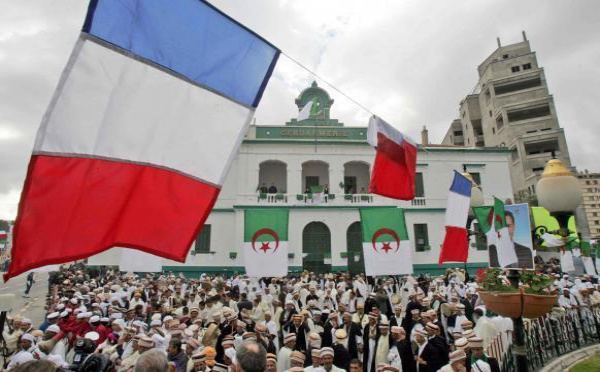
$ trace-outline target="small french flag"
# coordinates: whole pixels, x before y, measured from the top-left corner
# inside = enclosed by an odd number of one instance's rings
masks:
[[[448,202],[446,212],[446,233],[440,254],[439,260],[439,264],[446,262],[467,262],[468,256],[468,232],[465,226],[467,221],[470,202],[472,183],[468,178],[455,171],[453,180],[448,197]]]

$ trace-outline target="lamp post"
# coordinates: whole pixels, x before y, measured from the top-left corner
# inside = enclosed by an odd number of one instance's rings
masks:
[[[559,224],[559,229],[558,233],[564,238],[569,237],[568,221],[582,201],[582,194],[579,183],[569,170],[560,160],[556,159],[553,152],[553,158],[546,163],[544,171],[536,187],[538,201],[539,205],[547,209],[557,220]],[[516,360],[516,368],[518,372],[528,372],[527,355],[525,344],[525,336],[523,326],[523,320],[522,316],[518,318],[513,318],[514,332],[514,352]],[[517,270],[509,270],[507,277],[513,287],[519,288],[520,272]]]

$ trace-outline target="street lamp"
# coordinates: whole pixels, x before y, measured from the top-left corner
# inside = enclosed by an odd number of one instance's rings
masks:
[[[559,226],[559,234],[565,238],[569,236],[568,225],[568,221],[583,200],[582,193],[578,180],[574,177],[570,171],[559,159],[553,158],[546,165],[543,173],[536,187],[538,200],[539,205],[545,208],[557,219]]]
[[[568,237],[570,233],[568,229],[568,221],[582,201],[582,194],[579,183],[566,166],[558,159],[556,159],[553,152],[552,157],[545,166],[544,171],[536,187],[537,197],[539,205],[547,209],[557,220],[559,224],[559,229],[558,233],[564,238]],[[528,368],[523,326],[523,317],[513,318],[515,338],[514,343],[514,352],[516,359],[517,372],[526,372]],[[513,287],[519,288],[520,272],[517,270],[508,270],[507,278]]]

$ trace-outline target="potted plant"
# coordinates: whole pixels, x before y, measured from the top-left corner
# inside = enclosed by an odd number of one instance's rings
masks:
[[[477,280],[480,286],[479,294],[485,303],[486,307],[497,314],[513,318],[517,318],[521,316],[532,319],[539,317],[551,311],[557,300],[557,296],[550,294],[549,288],[552,283],[552,279],[548,276],[543,274],[539,274],[534,271],[524,270],[521,272],[520,279],[521,284],[519,288],[515,288],[508,283],[503,275],[503,270],[496,268],[488,268],[486,269],[480,269],[477,273]]]
[[[539,317],[550,312],[557,303],[557,295],[553,294],[550,294],[549,289],[553,281],[548,275],[542,274],[538,274],[533,271],[523,271],[521,274],[521,278],[523,293],[523,316],[532,319]]]
[[[237,257],[237,252],[230,252],[229,255],[230,259],[235,260]]]
[[[510,283],[505,282],[502,276],[502,270],[498,268],[487,268],[477,270],[477,281],[480,287],[479,295],[484,301],[486,308],[500,315],[513,318],[517,318],[521,316],[522,312],[522,295],[519,289],[511,286]]]

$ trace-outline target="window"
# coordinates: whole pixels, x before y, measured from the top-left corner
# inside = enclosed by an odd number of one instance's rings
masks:
[[[469,172],[473,178],[474,182],[479,186],[481,187],[481,177],[479,172]]]
[[[493,134],[495,134],[495,129],[493,126],[492,129]]]
[[[597,212],[592,212],[592,216],[595,217],[597,217]]]
[[[428,233],[427,224],[414,224],[415,247],[417,252],[421,252],[426,251],[430,249],[428,238]]]
[[[424,192],[424,184],[423,175],[421,172],[417,172],[415,178],[415,196],[418,197],[425,197]]]
[[[511,70],[514,74],[515,73],[520,71],[520,66],[513,66],[512,68],[511,66]]]
[[[491,109],[489,112],[489,116],[492,117],[492,112]]]
[[[503,59],[505,59],[509,58],[509,54],[503,54]]]
[[[201,229],[196,240],[195,247],[195,253],[210,253],[210,246],[211,228],[211,224],[205,224]]]
[[[345,193],[347,194],[351,194],[356,193],[359,191],[356,189],[357,185],[357,180],[355,176],[345,176],[344,179],[344,183]]]
[[[591,181],[587,180],[589,181],[585,181],[586,183],[586,185],[590,185],[591,183]]]
[[[522,65],[523,70],[527,70],[531,69],[531,63],[527,63]]]
[[[494,86],[495,93],[498,95],[529,89],[541,86],[542,82],[540,77],[530,78],[511,82],[502,84],[498,84]]]
[[[309,189],[313,186],[319,186],[319,176],[305,176],[305,188],[311,190]]]
[[[599,181],[595,180],[594,179],[593,184],[597,185],[599,183],[597,182]]]
[[[512,122],[537,118],[551,115],[549,104],[545,103],[545,104],[531,106],[523,108],[507,111],[508,122]]]
[[[591,188],[587,188],[587,192],[591,193],[592,191],[593,193],[593,189]]]
[[[600,225],[600,220],[595,220],[594,223],[595,221],[595,225]]]

